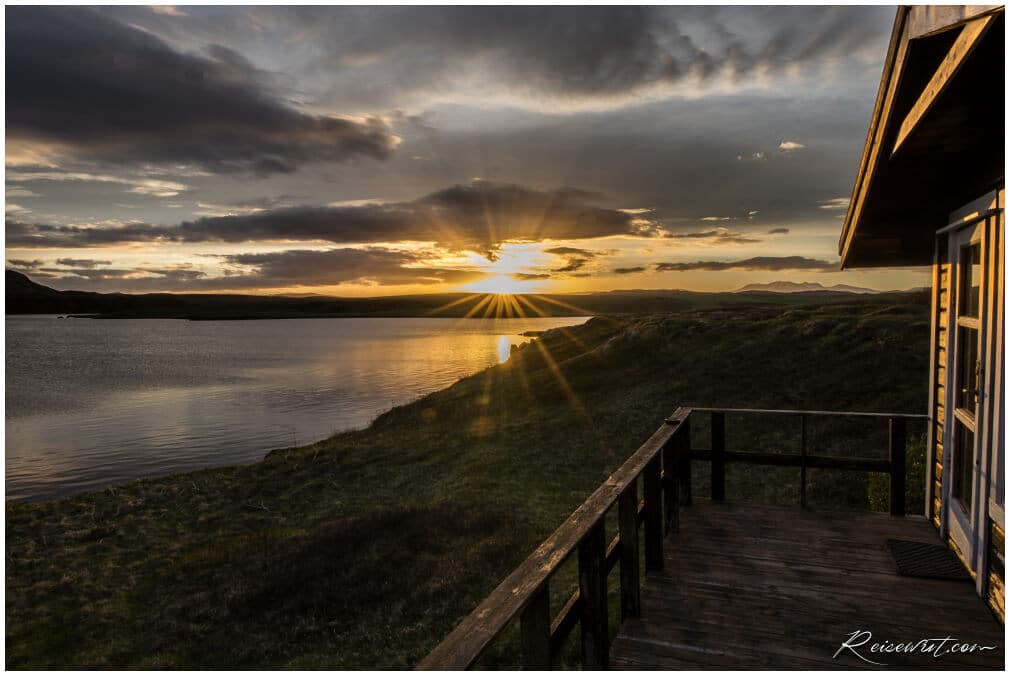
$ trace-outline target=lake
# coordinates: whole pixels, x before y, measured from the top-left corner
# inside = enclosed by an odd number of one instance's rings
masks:
[[[7,500],[42,500],[97,489],[135,479],[207,467],[257,461],[272,449],[315,442],[340,431],[365,427],[381,412],[448,386],[461,378],[507,359],[511,345],[530,340],[520,333],[584,323],[588,317],[507,319],[379,318],[300,319],[241,321],[121,320],[59,319],[55,316],[11,315],[6,317],[6,494]]]

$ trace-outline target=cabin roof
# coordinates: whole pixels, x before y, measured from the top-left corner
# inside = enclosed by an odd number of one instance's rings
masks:
[[[951,212],[1004,182],[1004,6],[899,6],[868,133],[839,243],[842,268],[885,266],[931,265],[935,231],[946,225]]]

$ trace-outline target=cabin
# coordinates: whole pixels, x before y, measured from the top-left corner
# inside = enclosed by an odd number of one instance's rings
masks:
[[[976,589],[1003,621],[1004,613],[1004,354],[1004,16],[1003,6],[929,6],[899,8],[863,155],[838,246],[843,268],[932,265],[932,326],[926,514],[975,580]]]
[[[678,406],[649,439],[417,665],[424,670],[502,666],[486,657],[497,643],[512,642],[521,668],[649,669],[1004,668],[1004,447],[1003,412],[1004,8],[1000,6],[925,6],[898,8],[885,65],[838,248],[843,269],[914,266],[932,267],[931,340],[928,411],[914,412],[775,410]],[[887,511],[825,511],[811,506],[808,491],[812,473],[857,472],[886,477]],[[783,468],[796,478],[797,506],[738,504],[727,490],[728,468]],[[824,451],[810,439],[816,424],[838,439],[848,429],[875,430],[883,451],[843,455]],[[906,505],[907,450],[912,433],[926,441],[924,504]],[[795,433],[787,448],[750,450],[732,447],[753,420],[772,421],[777,431]]]

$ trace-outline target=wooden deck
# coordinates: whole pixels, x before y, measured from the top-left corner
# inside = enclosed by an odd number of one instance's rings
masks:
[[[935,529],[922,518],[903,518],[873,513],[817,513],[800,509],[724,503],[698,502],[681,510],[680,530],[666,538],[663,571],[649,573],[641,587],[641,618],[625,620],[610,650],[612,668],[651,669],[780,669],[885,668],[864,662],[848,650],[833,659],[841,644],[859,630],[872,632],[872,640],[855,649],[869,660],[906,669],[1005,668],[1004,630],[968,583],[897,576],[885,541],[890,538],[940,543]],[[997,648],[972,655],[885,654],[870,652],[872,642],[905,643],[947,637]]]

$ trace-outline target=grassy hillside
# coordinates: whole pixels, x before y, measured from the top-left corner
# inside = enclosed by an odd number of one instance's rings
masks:
[[[312,446],[276,451],[260,463],[144,481],[51,503],[7,505],[7,667],[287,667],[320,668],[409,667],[425,654],[656,428],[677,405],[703,405],[923,412],[926,408],[929,335],[925,296],[911,296],[887,306],[868,298],[820,306],[699,310],[622,319],[598,318],[577,329],[555,330],[513,353],[509,361],[382,416],[367,430],[342,434]],[[796,503],[796,470],[733,469],[728,476],[727,498]],[[867,476],[811,475],[811,502],[824,508],[865,507],[869,502]],[[882,440],[858,428],[811,430],[811,451],[860,452]],[[728,444],[748,451],[795,442],[781,423],[767,427],[731,427]],[[695,479],[706,477],[699,463]]]

